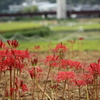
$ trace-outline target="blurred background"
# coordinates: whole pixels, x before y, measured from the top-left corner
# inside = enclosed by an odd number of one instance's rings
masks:
[[[100,50],[100,45],[99,47],[100,41],[100,0],[15,0],[0,0],[0,39],[3,39],[1,40],[6,41],[7,39],[14,40],[12,39],[16,39],[20,42],[21,46],[20,45],[19,49],[32,48],[32,45],[40,45],[43,47],[45,47],[49,43],[53,42],[51,43],[55,44],[59,42],[66,42],[69,40],[78,40],[78,38],[83,37],[84,39],[84,45],[83,49],[86,50]]]

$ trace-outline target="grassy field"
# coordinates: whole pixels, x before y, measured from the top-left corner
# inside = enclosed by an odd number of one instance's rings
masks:
[[[42,21],[37,21],[33,20],[35,21],[24,22],[20,21],[10,22],[1,22],[0,25],[0,32],[16,31],[27,29],[30,29],[39,27],[43,25],[49,26],[50,25],[51,25],[51,29],[54,31],[74,31],[82,29],[85,30],[100,30],[100,23],[99,19],[96,20],[95,18],[93,21],[93,18],[90,22],[90,20],[84,20],[80,19],[82,20],[78,19],[80,20],[58,20],[60,21],[56,20],[52,21],[46,21],[48,20],[44,21],[40,20]],[[56,21],[56,25],[55,23]]]
[[[28,29],[30,32],[30,29],[39,27],[44,25],[45,26],[50,27],[50,28],[52,31],[51,35],[47,36],[44,38],[36,37],[32,36],[27,40],[25,40],[26,36],[25,38],[19,37],[14,38],[19,40],[20,45],[19,49],[24,49],[29,48],[29,50],[33,50],[31,49],[35,46],[33,45],[40,45],[43,51],[48,50],[48,45],[49,47],[49,48],[53,48],[56,44],[62,41],[67,45],[70,47],[70,45],[67,41],[67,40],[71,40],[78,39],[80,37],[84,37],[85,39],[83,43],[82,50],[100,50],[100,45],[99,47],[100,41],[100,19],[77,19],[75,20],[58,20],[54,21],[50,20],[43,20],[35,21],[35,20],[27,22],[21,22],[23,21],[15,22],[1,22],[0,25],[0,30],[1,34],[5,32],[16,31],[21,32],[19,31]],[[77,50],[78,50],[78,42],[76,42],[75,46],[74,44],[74,49]],[[78,30],[81,30],[81,32],[78,32]],[[24,34],[26,32],[25,30]],[[32,31],[33,33],[33,30]],[[87,31],[88,30],[90,31]],[[96,30],[98,31],[95,31]],[[63,32],[64,31],[66,32]],[[41,41],[42,40],[44,41]]]
[[[80,37],[84,37],[86,41],[87,40],[100,40],[100,32],[98,31],[90,31],[86,32],[82,31],[83,32],[79,32],[75,31],[77,32],[54,32],[54,34],[52,34],[45,39],[47,39],[52,40],[50,39],[57,41],[55,40],[59,41],[57,40],[61,41],[68,40],[72,40],[76,39],[76,40]]]
[[[4,22],[0,23],[0,33],[4,38],[9,39],[15,35],[16,33],[24,36],[30,37],[36,35],[38,35],[42,37],[46,36],[51,32],[49,28],[44,26],[38,22],[38,23],[34,21],[33,23],[33,21],[29,22],[24,22],[18,21],[20,22]]]
[[[5,32],[12,31],[16,31],[17,29],[17,31],[21,30],[28,29],[36,28],[42,26],[38,23],[30,22],[1,22],[0,25],[0,32]]]
[[[61,25],[58,26],[54,26],[56,27],[50,28],[54,31],[73,31],[82,30],[86,31],[91,30],[100,30],[100,24],[98,23],[93,23],[89,24],[80,24],[76,25],[78,24],[70,26],[66,25],[62,26],[63,25],[59,26]]]
[[[20,44],[19,49],[24,50],[22,49],[27,49],[27,48],[31,51],[34,47],[35,46],[40,46],[41,47],[41,51],[45,51],[53,48],[57,45],[55,44],[61,43],[59,42],[54,41],[48,42],[38,42],[40,41],[36,42],[30,41],[29,42],[25,41],[19,41]],[[82,42],[82,46],[81,50],[100,50],[100,40],[83,40]],[[78,50],[79,46],[79,41],[76,41],[75,45],[74,43],[74,50]],[[71,43],[67,42],[68,41],[63,41],[63,42],[69,49],[71,47]]]

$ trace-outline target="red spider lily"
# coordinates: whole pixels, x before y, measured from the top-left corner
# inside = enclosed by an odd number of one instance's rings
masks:
[[[40,50],[41,49],[40,46],[34,46],[35,51],[36,50]]]
[[[72,67],[73,65],[76,69],[77,70],[81,68],[82,68],[83,65],[79,62],[75,61],[74,60]]]
[[[71,41],[73,40],[68,40],[68,42],[73,43],[75,43],[75,40]]]
[[[9,97],[8,89],[6,89],[5,92],[5,97]]]
[[[2,48],[6,45],[2,42],[2,38],[0,41],[0,48]]]
[[[41,68],[37,66],[38,67],[33,67],[27,70],[30,75],[32,79],[36,77],[38,77],[39,78],[41,74],[42,70]]]
[[[84,40],[84,38],[82,37],[80,37],[79,40]]]
[[[1,65],[0,69],[3,71],[8,69],[9,70],[13,68],[15,68],[21,71],[22,71],[22,70],[24,67],[24,62],[21,61],[23,60],[19,57],[14,57],[11,53],[11,55],[8,53],[9,56],[7,56],[3,57],[1,61],[0,62],[0,67]],[[3,66],[3,67],[2,68],[2,66]]]
[[[22,85],[19,85],[24,81],[20,80],[19,79],[17,76],[15,79],[15,82],[16,90],[18,90],[18,87]]]
[[[12,45],[11,42],[11,40],[7,40],[8,45]]]
[[[15,59],[12,57],[6,57],[3,62],[3,65],[5,66],[2,66],[7,68],[7,70],[12,70],[10,69],[14,68]]]
[[[100,57],[98,60],[98,63],[100,63]]]
[[[53,89],[56,89],[58,86],[58,84],[54,84],[56,85],[51,85],[49,86]]]
[[[16,40],[12,40],[11,42],[11,40],[7,40],[8,45],[14,47],[12,48],[16,48],[20,45],[19,44]]]
[[[0,52],[0,56],[3,57],[12,57],[12,56],[16,57],[25,58],[29,58],[30,54],[29,54],[28,50],[18,50],[15,49],[11,50],[1,50]]]
[[[48,65],[53,67],[57,67],[61,64],[59,64],[59,60],[48,64]]]
[[[12,88],[10,88],[10,96],[12,96],[14,91],[16,91],[16,89]]]
[[[77,70],[79,69],[82,68],[83,65],[79,62],[70,60],[67,60],[63,59],[61,64],[62,66],[62,67],[66,68],[68,66],[77,68],[75,69]]]
[[[18,50],[15,49],[11,50],[11,53],[15,56],[23,58],[29,58],[30,55],[27,49],[25,50]]]
[[[16,91],[16,89],[12,88],[10,88],[10,95],[7,88],[5,91],[5,97],[10,97],[8,96],[12,97],[14,91]]]
[[[34,58],[33,60],[31,57],[31,61],[32,65],[36,65],[38,61],[38,58]]]
[[[14,64],[14,68],[19,69],[17,70],[22,71],[24,68],[25,64],[20,61],[20,59],[16,60],[16,62]]]
[[[8,66],[1,60],[0,61],[0,72],[4,72],[4,71],[8,70]]]
[[[92,75],[89,73],[84,73],[81,78],[85,81],[86,84],[89,84],[93,83],[93,75]]]
[[[22,92],[25,92],[29,90],[26,84],[23,83],[23,80],[19,80],[19,79],[20,78],[16,77],[15,86],[16,84],[16,89],[14,90],[18,91],[18,87],[22,89]]]
[[[8,57],[5,57],[4,62],[5,64],[9,66],[9,65],[14,66],[15,59],[14,56],[10,55],[12,56],[9,55]]]
[[[74,80],[75,85],[79,86],[78,87],[87,85],[85,81],[83,80]]]
[[[48,55],[47,57],[46,55],[45,64],[47,64],[49,66],[56,67],[59,63],[59,56],[53,55]]]
[[[72,60],[68,60],[62,59],[61,64],[62,67],[65,68],[72,65]]]
[[[60,82],[66,80],[70,80],[74,79],[76,75],[75,74],[73,71],[66,72],[62,71],[60,72],[58,72],[58,74],[56,78],[57,81]]]
[[[100,64],[98,63],[91,63],[89,67],[89,70],[91,74],[96,75],[100,75]]]
[[[0,53],[0,57],[3,57],[1,58],[9,56],[8,51],[9,50],[1,50]]]
[[[7,65],[9,70],[10,67],[19,69],[20,67],[20,69],[23,68],[24,65],[19,61],[17,60],[19,59],[15,59],[12,55],[11,57],[6,57],[3,62],[6,67]]]
[[[22,92],[25,92],[29,90],[26,84],[22,84],[21,89],[22,87]]]
[[[24,62],[24,58],[29,58],[30,56],[29,52],[26,50],[21,50],[23,51],[14,49],[10,50],[9,49],[7,50],[1,50],[0,53],[0,71],[12,70],[10,69],[15,68],[21,71],[22,71],[22,70],[24,67],[25,63]]]
[[[53,50],[55,52],[61,52],[59,51],[66,52],[64,51],[68,50],[68,48],[66,48],[66,46],[61,43],[57,45],[56,46]]]
[[[53,55],[49,55],[47,56],[46,57],[45,63],[46,62],[50,62],[58,60],[59,56]]]

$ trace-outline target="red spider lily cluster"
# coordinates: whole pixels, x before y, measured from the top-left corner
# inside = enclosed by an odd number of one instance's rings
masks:
[[[32,79],[40,76],[42,71],[42,69],[41,68],[36,66],[37,67],[32,67],[28,69],[28,73],[29,73]]]
[[[59,82],[63,81],[68,80],[66,81],[71,80],[75,78],[75,73],[73,71],[69,71],[65,72],[66,71],[60,71],[62,72],[58,72],[57,78],[56,78],[58,82]]]
[[[79,62],[77,61],[73,61],[69,59],[69,60],[62,59],[61,64],[63,68],[70,68],[68,67],[72,68],[72,67],[76,69],[77,70],[81,68],[82,68],[83,65]]]
[[[59,43],[59,45],[58,43],[54,49],[55,52],[61,52],[59,51],[64,52],[68,49],[65,45],[64,45],[61,43]]]
[[[81,100],[82,96],[85,100],[99,100],[100,86],[100,57],[97,62],[98,63],[85,64],[76,60],[76,61],[70,59],[66,59],[64,55],[67,50],[70,50],[62,43],[57,44],[55,48],[53,50],[53,54],[48,55],[41,59],[41,58],[36,50],[40,49],[40,46],[34,46],[33,50],[35,50],[36,51],[30,52],[27,50],[19,50],[16,48],[20,45],[19,44],[16,40],[7,40],[7,43],[4,43],[1,39],[0,42],[0,80],[5,80],[6,83],[4,89],[1,90],[4,92],[2,96],[2,100],[5,100],[9,98],[11,100],[21,100],[22,96],[23,95],[27,94],[31,94],[30,96],[30,100],[36,100],[34,99],[43,100],[47,99],[52,100],[59,100],[57,99],[62,98],[65,100],[75,100],[74,96],[74,94],[77,89],[78,93],[77,91],[78,96],[75,96],[80,100]],[[84,88],[84,92],[85,96],[81,94],[81,92]],[[60,92],[59,93],[59,88],[61,88]],[[41,92],[36,92],[36,91],[40,91]],[[60,98],[59,96],[60,93]]]
[[[3,48],[5,45],[1,39],[0,42],[0,48]]]
[[[0,48],[1,46],[0,55],[0,75],[2,75],[2,73],[7,73],[9,70],[9,75],[10,81],[6,83],[9,84],[9,90],[7,87],[7,90],[5,87],[5,97],[10,97],[11,99],[12,100],[16,100],[14,99],[20,98],[20,94],[29,90],[27,86],[24,82],[21,77],[21,73],[24,73],[25,71],[29,73],[31,76],[32,79],[34,76],[34,72],[36,75],[36,76],[40,77],[41,75],[42,70],[40,70],[40,67],[31,67],[31,69],[28,65],[28,62],[30,62],[30,66],[33,65],[34,62],[36,66],[37,60],[38,59],[34,59],[32,62],[31,58],[32,60],[32,57],[28,50],[18,50],[16,49],[19,45],[17,41],[15,40],[7,40],[7,42],[9,46],[5,45],[4,44],[1,39],[0,42]],[[33,68],[34,69],[36,69],[35,73],[34,71]],[[19,95],[19,97],[16,97],[16,95]],[[8,87],[8,85],[6,86]]]
[[[11,40],[7,40],[8,45],[13,47],[14,48],[18,47],[19,45],[17,41],[15,40],[9,41]]]
[[[80,37],[79,40],[84,40],[84,38],[82,37]]]

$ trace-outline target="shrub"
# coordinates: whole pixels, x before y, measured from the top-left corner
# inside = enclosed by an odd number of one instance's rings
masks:
[[[11,31],[2,33],[2,35],[6,38],[11,38],[14,34],[18,32],[19,33],[23,35],[24,36],[30,37],[36,35],[43,37],[48,36],[51,32],[51,30],[47,27],[42,26],[42,27],[35,28],[31,29],[24,29],[19,31],[15,30],[17,31]]]

